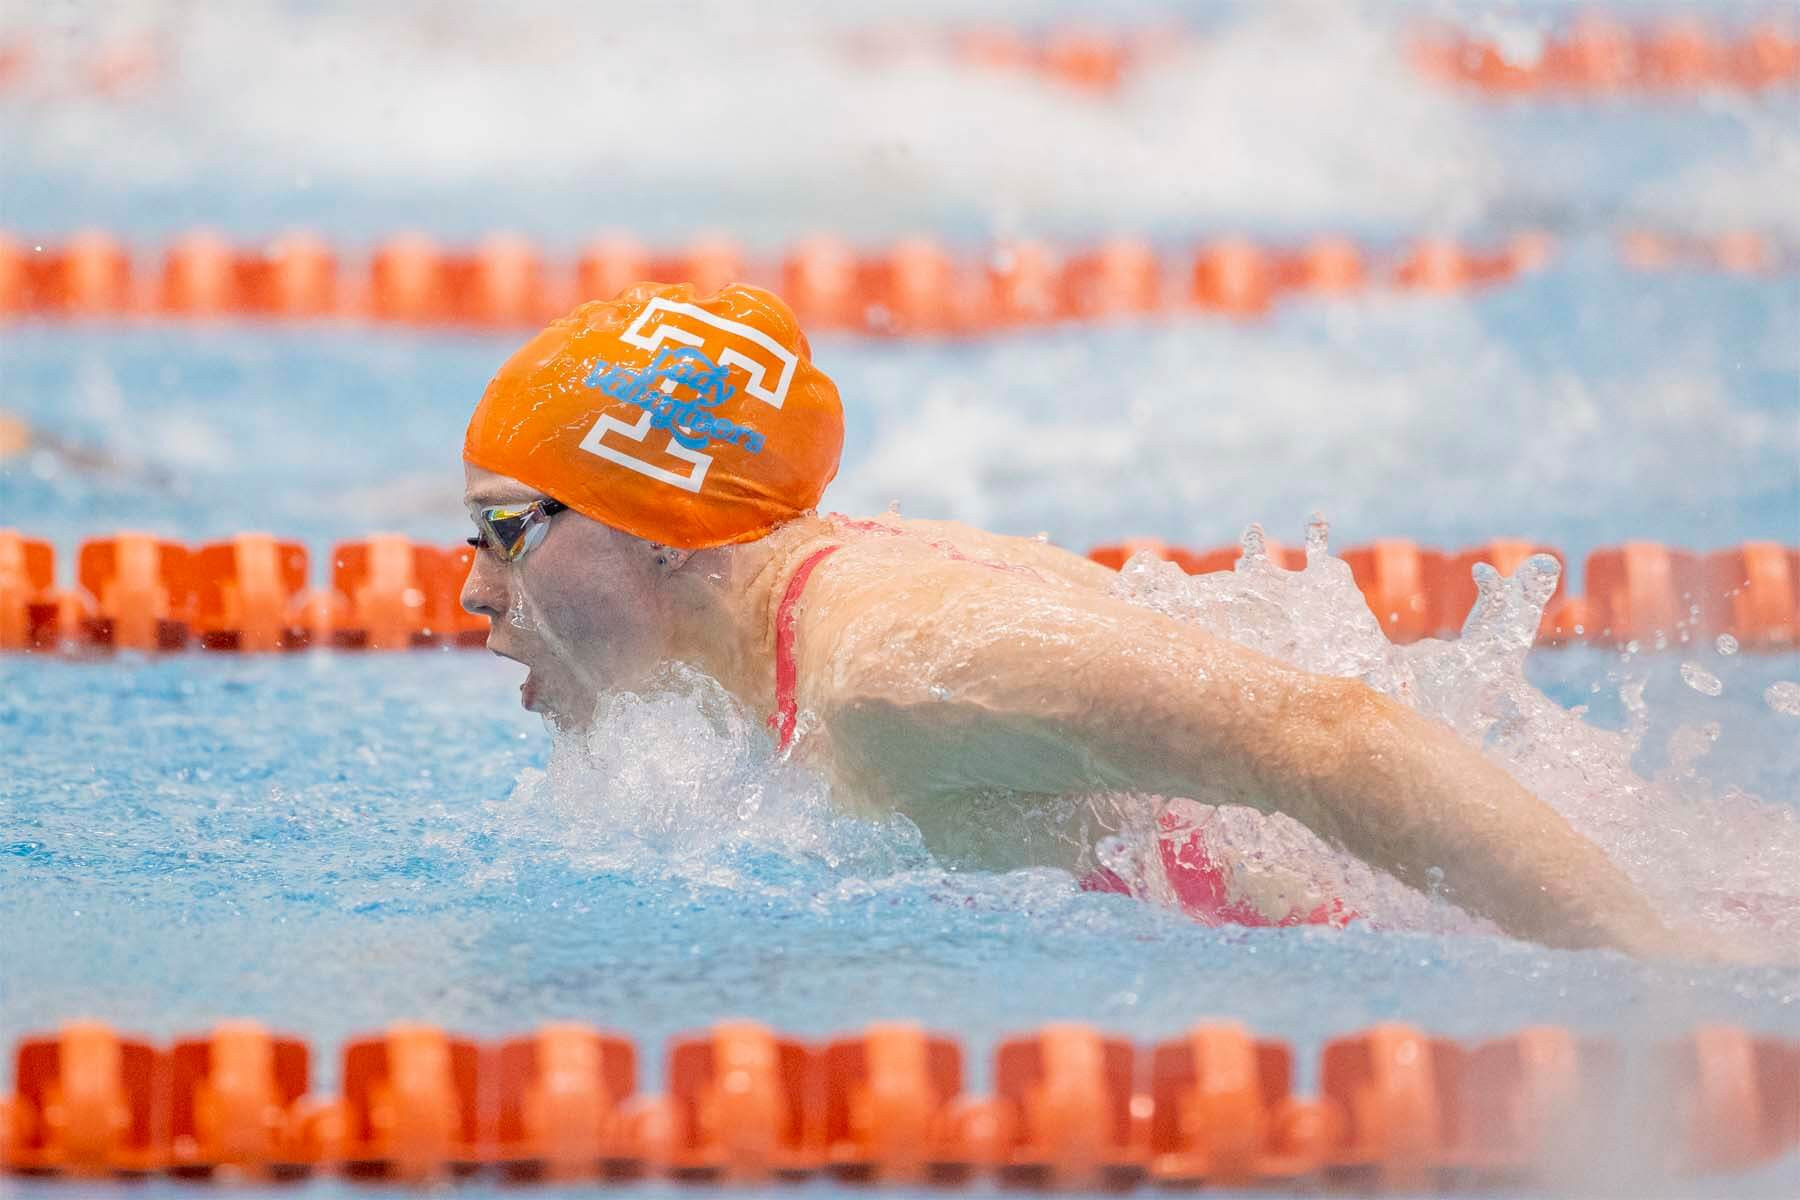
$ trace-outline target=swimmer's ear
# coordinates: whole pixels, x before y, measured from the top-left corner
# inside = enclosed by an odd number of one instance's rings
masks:
[[[655,546],[655,565],[666,573],[672,573],[678,570],[690,559],[694,551],[662,546]]]

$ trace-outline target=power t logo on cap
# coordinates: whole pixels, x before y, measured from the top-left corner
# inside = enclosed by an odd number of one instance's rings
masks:
[[[690,285],[638,284],[611,301],[586,303],[542,332],[504,364],[477,406],[465,438],[464,459],[478,466],[511,476],[606,524],[664,545],[699,548],[750,541],[814,507],[836,471],[844,431],[836,386],[811,363],[808,345],[792,314],[776,296],[757,288],[737,284],[698,300]]]

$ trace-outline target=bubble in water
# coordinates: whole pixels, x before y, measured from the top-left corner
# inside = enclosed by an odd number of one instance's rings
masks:
[[[1779,681],[1770,685],[1764,692],[1764,698],[1769,708],[1784,715],[1800,717],[1800,683],[1785,681]]]
[[[1680,672],[1683,681],[1694,690],[1708,696],[1717,696],[1722,693],[1723,685],[1720,679],[1694,662],[1686,662],[1681,665]]]
[[[1736,654],[1739,649],[1739,641],[1730,634],[1720,634],[1715,640],[1715,649],[1719,655],[1728,656]]]

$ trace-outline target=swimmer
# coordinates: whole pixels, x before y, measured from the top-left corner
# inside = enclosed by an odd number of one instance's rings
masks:
[[[69,473],[109,479],[120,483],[135,484],[161,491],[172,490],[173,478],[160,468],[132,464],[102,450],[80,445],[31,426],[22,418],[0,409],[0,464],[11,458],[22,459],[31,454],[42,454],[52,463]]]
[[[699,299],[690,286],[636,285],[611,301],[587,303],[545,329],[502,367],[478,403],[465,435],[465,496],[480,547],[461,596],[465,609],[491,618],[490,649],[529,668],[521,702],[564,728],[588,722],[603,692],[636,690],[671,662],[710,674],[751,713],[767,714],[773,742],[824,774],[842,803],[908,814],[934,846],[982,819],[982,807],[1043,798],[1128,793],[1181,797],[1284,813],[1361,859],[1421,889],[1438,874],[1459,903],[1515,934],[1566,947],[1612,946],[1643,954],[1677,952],[1679,942],[1605,853],[1450,730],[1350,680],[1310,674],[1110,594],[1115,573],[1059,547],[946,522],[836,516],[816,508],[837,467],[844,425],[836,388],[817,367],[791,312],[769,292],[736,285]],[[1055,839],[1022,853],[1047,865],[1083,869]]]

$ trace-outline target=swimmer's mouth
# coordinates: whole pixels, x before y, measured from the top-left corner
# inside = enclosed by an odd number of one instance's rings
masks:
[[[495,656],[527,667],[527,676],[520,686],[521,705],[529,711],[536,711],[537,693],[532,668],[529,663],[489,644],[488,648]]]

